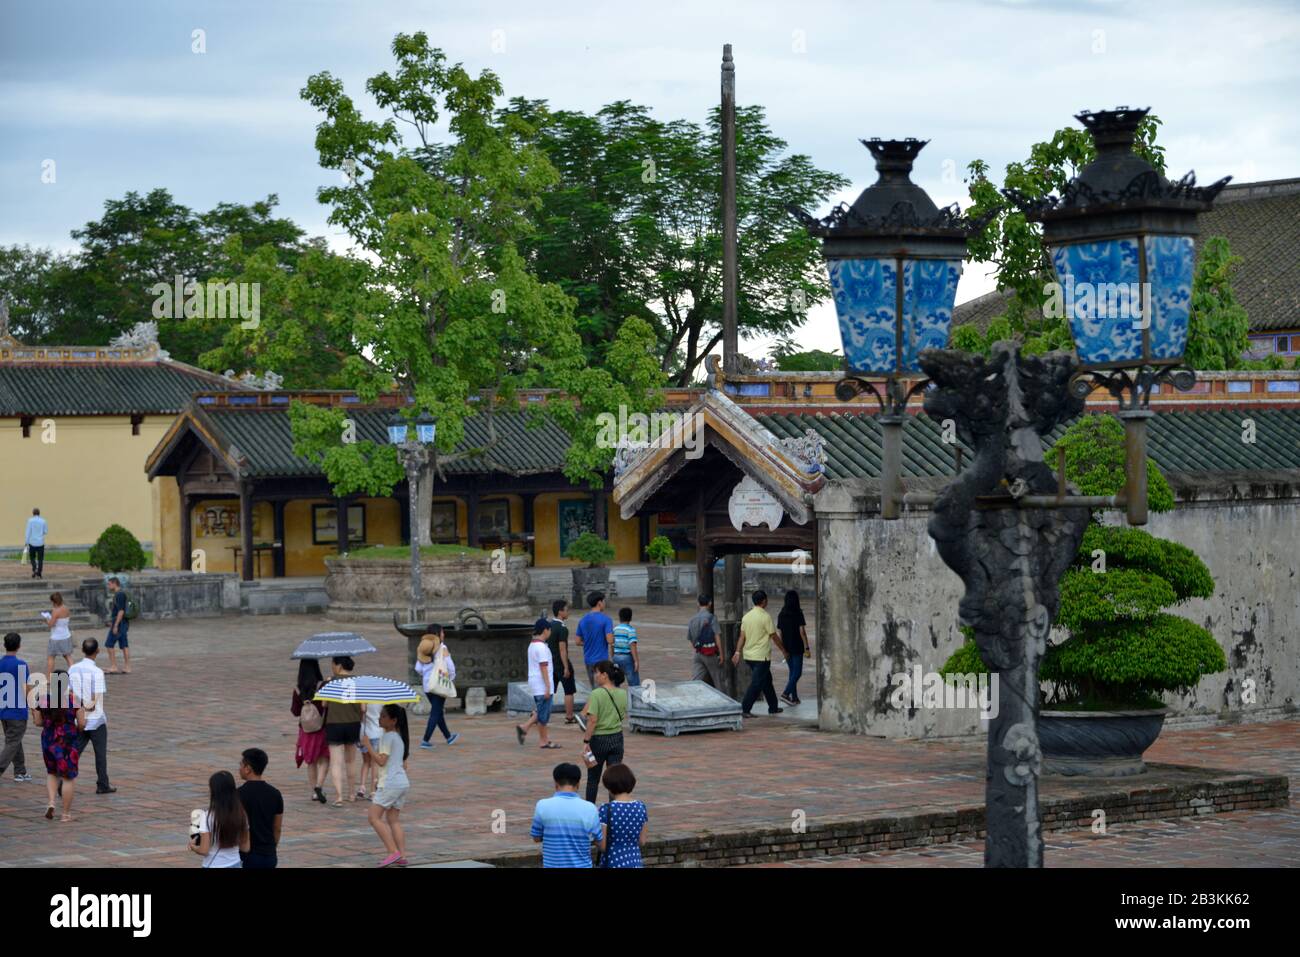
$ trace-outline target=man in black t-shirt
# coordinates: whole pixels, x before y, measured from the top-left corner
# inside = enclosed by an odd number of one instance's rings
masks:
[[[123,655],[123,667],[120,673],[127,674],[131,673],[128,636],[129,628],[129,619],[127,618],[128,604],[126,593],[122,590],[120,579],[116,577],[111,577],[107,580],[109,629],[103,646],[107,649],[110,666],[107,674],[119,674],[117,663],[115,648],[120,647]]]
[[[568,651],[569,632],[565,623],[568,617],[568,602],[563,599],[556,599],[552,605],[552,616],[547,622],[550,632],[547,642],[552,655],[555,689],[563,687],[565,699],[565,724],[578,724],[585,732],[585,724],[582,718],[574,714],[574,696],[576,692],[576,682]]]
[[[249,821],[250,835],[250,850],[239,854],[244,868],[269,869],[277,867],[277,847],[280,839],[284,805],[281,792],[261,779],[269,760],[265,752],[259,749],[248,749],[242,753],[239,775],[244,782],[237,792]]]

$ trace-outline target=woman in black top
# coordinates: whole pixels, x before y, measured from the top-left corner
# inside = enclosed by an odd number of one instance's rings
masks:
[[[797,689],[797,684],[802,674],[804,658],[812,656],[807,636],[804,616],[800,607],[798,591],[790,590],[785,593],[784,604],[778,615],[777,627],[781,637],[781,641],[788,655],[789,678],[786,687],[779,697],[790,705],[797,705],[801,703]]]

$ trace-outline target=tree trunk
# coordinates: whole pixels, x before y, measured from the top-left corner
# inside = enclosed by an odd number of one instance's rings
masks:
[[[423,547],[431,544],[431,508],[435,473],[431,463],[427,462],[420,468],[417,491],[418,501],[418,507],[414,516],[412,532],[417,542]]]

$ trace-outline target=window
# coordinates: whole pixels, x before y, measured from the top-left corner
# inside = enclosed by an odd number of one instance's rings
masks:
[[[1249,393],[1253,391],[1253,380],[1229,380],[1227,383],[1227,392],[1232,393]]]
[[[1271,393],[1278,392],[1300,392],[1300,380],[1269,380],[1266,384],[1266,390]]]

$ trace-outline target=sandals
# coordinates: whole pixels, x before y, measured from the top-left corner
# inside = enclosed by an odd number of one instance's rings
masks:
[[[332,803],[333,807],[337,808],[341,808],[344,806],[344,802],[341,800],[337,800]]]
[[[55,809],[53,805],[50,805],[47,809],[44,816],[48,820],[52,820],[55,813]]]
[[[547,744],[539,746],[541,750],[552,750],[561,749],[562,746],[557,743],[553,742],[548,742]]]
[[[515,728],[518,743],[521,747],[525,744],[527,733],[522,727],[517,725]]]

